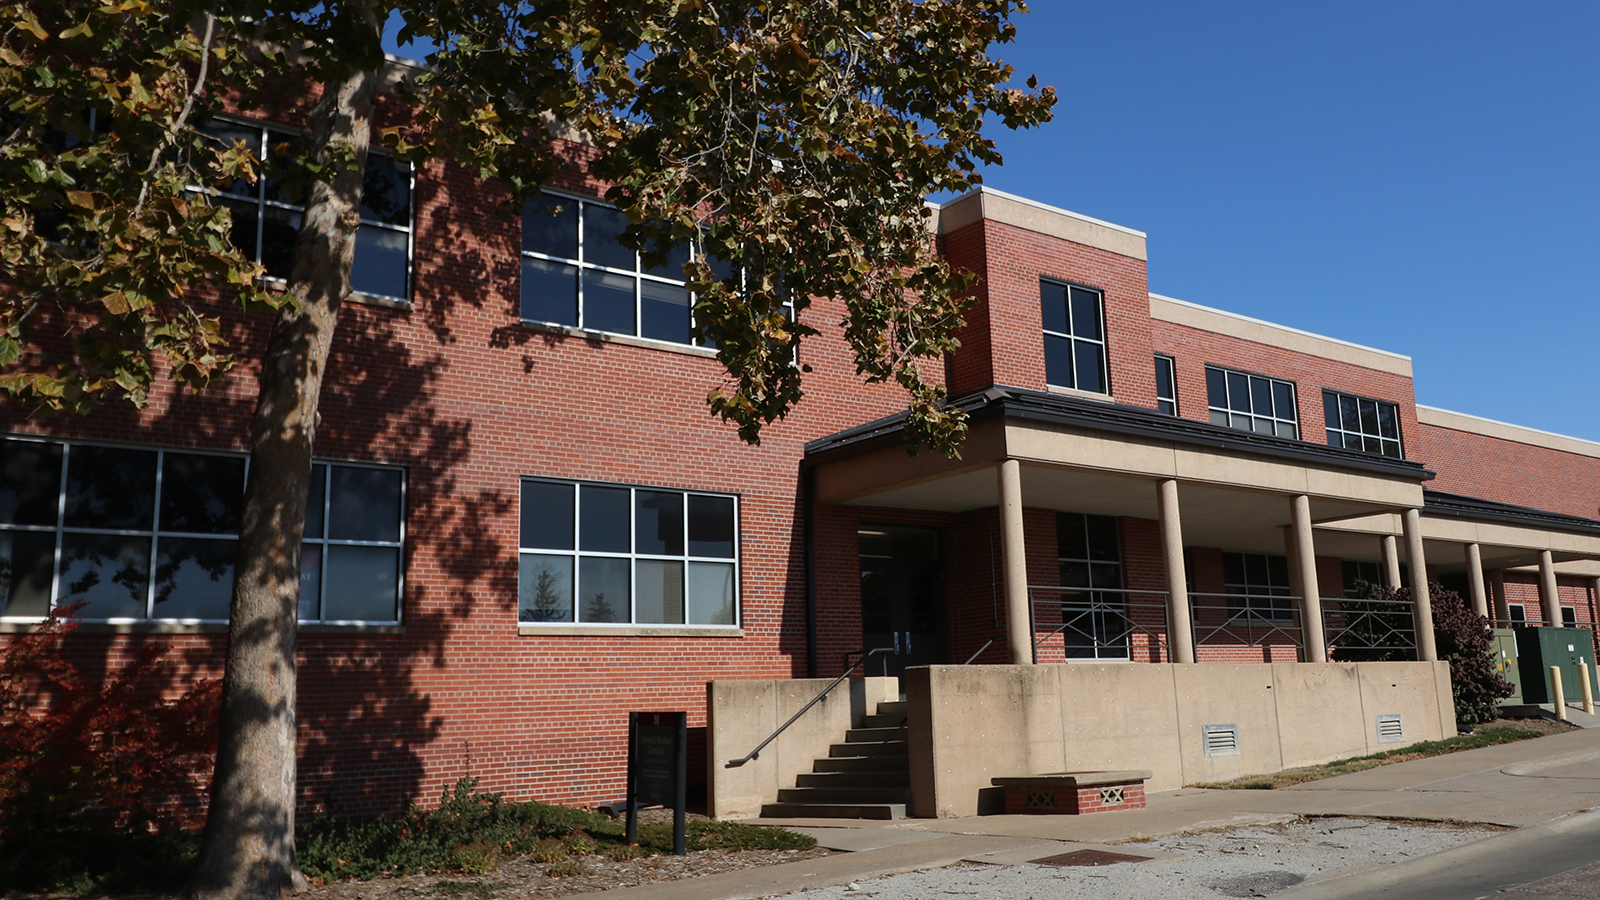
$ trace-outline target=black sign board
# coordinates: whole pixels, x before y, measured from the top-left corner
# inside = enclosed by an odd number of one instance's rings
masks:
[[[629,718],[628,791],[627,802],[626,838],[630,843],[637,840],[637,813],[641,806],[657,805],[670,806],[674,809],[674,853],[682,857],[686,852],[685,820],[687,785],[687,741],[686,712],[631,712]]]

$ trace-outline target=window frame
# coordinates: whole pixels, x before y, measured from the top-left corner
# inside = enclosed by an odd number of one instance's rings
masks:
[[[1272,554],[1223,551],[1224,593],[1228,596],[1231,618],[1273,622],[1284,622],[1293,620],[1296,608],[1293,583],[1288,571],[1288,557]],[[1259,558],[1269,580],[1264,584],[1256,584],[1248,581],[1250,570],[1244,559],[1251,557]],[[1228,580],[1228,560],[1231,556],[1240,558],[1240,567],[1247,581],[1237,582]],[[1271,582],[1272,560],[1283,560],[1287,585],[1280,586]]]
[[[1155,353],[1157,411],[1163,414],[1177,417],[1181,415],[1178,398],[1175,357],[1169,354]],[[1164,366],[1171,391],[1170,396],[1164,396],[1161,392],[1161,372]]]
[[[406,234],[405,296],[398,296],[361,291],[352,284],[353,296],[410,305],[415,292],[416,206],[416,165],[404,160],[394,161],[407,167],[407,227],[361,217],[357,232],[364,226]],[[261,261],[267,208],[276,209],[304,216],[305,206],[267,199],[265,193],[268,179],[259,172],[251,198],[207,186],[190,184],[188,190],[203,194],[213,203],[230,200],[255,203],[257,209],[255,247],[250,256],[255,261]],[[260,158],[264,164],[270,144],[269,136],[273,131],[299,138],[303,133],[290,127],[231,115],[221,114],[208,117],[207,121],[218,121],[232,126],[256,129]],[[264,274],[261,280],[269,284],[286,286],[287,279]],[[391,154],[373,146],[367,151],[369,156],[390,158]]]
[[[83,617],[82,622],[115,625],[209,625],[229,623],[229,618],[155,616],[160,549],[163,538],[238,542],[238,533],[226,534],[168,531],[161,528],[162,489],[167,454],[242,460],[244,485],[249,485],[250,455],[226,451],[77,440],[35,435],[3,434],[0,439],[62,446],[61,468],[58,475],[56,523],[49,526],[0,523],[0,532],[52,533],[55,539],[51,577],[50,604],[44,616],[10,615],[0,609],[0,622],[39,624],[63,606],[61,592],[64,539],[66,535],[118,536],[149,539],[150,547],[143,616]],[[296,619],[300,626],[396,626],[403,625],[409,473],[405,466],[314,458],[313,465],[324,465],[323,538],[300,538],[305,544],[395,547],[397,553],[395,616],[392,620],[326,620],[321,618],[329,557],[324,548],[319,565],[318,619]],[[128,450],[155,454],[155,477],[149,529],[111,529],[65,526],[65,517],[71,454],[74,447]],[[352,541],[325,537],[332,503],[330,484],[334,467],[375,469],[400,473],[399,518],[399,539],[394,542]]]
[[[1071,373],[1073,385],[1056,384],[1050,380],[1048,354],[1044,354],[1044,380],[1047,387],[1081,392],[1085,394],[1108,397],[1112,395],[1111,373],[1109,367],[1109,338],[1106,325],[1105,290],[1063,279],[1040,276],[1041,332],[1041,351],[1044,337],[1051,337],[1066,340],[1071,349],[1072,359]],[[1099,339],[1076,336],[1073,318],[1071,292],[1075,289],[1090,292],[1096,296],[1096,314],[1100,335]],[[1067,297],[1066,325],[1070,331],[1065,333],[1044,327],[1042,310],[1044,299],[1043,292],[1045,285],[1054,285],[1065,289]],[[1077,347],[1080,342],[1098,347],[1100,376],[1103,382],[1103,390],[1097,391],[1079,387],[1077,383]]]
[[[1207,362],[1205,369],[1207,376],[1207,406],[1211,424],[1251,433],[1296,440],[1300,439],[1302,434],[1298,417],[1299,413],[1298,386],[1294,381]],[[1251,397],[1254,392],[1254,383],[1257,379],[1268,382],[1268,390],[1274,412],[1265,415],[1255,412]],[[1247,378],[1248,394],[1245,400],[1246,410],[1242,411],[1232,409],[1232,386],[1229,374]],[[1278,385],[1287,386],[1289,393],[1289,400],[1294,408],[1292,419],[1277,415],[1276,398],[1271,396]],[[1215,406],[1211,392],[1211,378],[1209,374],[1214,371],[1223,375],[1224,393],[1223,406]],[[1273,423],[1272,431],[1259,431],[1255,426],[1256,420],[1263,420]],[[1290,436],[1279,434],[1278,427],[1281,423],[1292,426],[1294,434]],[[1234,423],[1234,417],[1247,417],[1251,422],[1251,427],[1245,428]],[[1219,415],[1225,418],[1225,422],[1218,421]]]
[[[743,628],[742,555],[742,497],[739,493],[654,485],[525,475],[518,479],[518,533],[516,542],[519,577],[517,608],[517,627],[537,629],[601,628],[635,630],[643,628],[694,631],[714,629],[736,632]],[[523,547],[520,526],[523,510],[522,487],[529,482],[571,486],[573,490],[573,540],[571,549]],[[564,620],[522,620],[520,576],[522,558],[527,555],[556,556],[571,559],[571,618]],[[625,559],[629,561],[629,616],[625,622],[590,622],[582,619],[581,561],[585,558]],[[582,549],[582,491],[584,487],[628,490],[629,494],[628,511],[628,552]],[[678,494],[682,499],[684,553],[675,555],[644,553],[637,550],[637,495],[640,491]],[[638,622],[638,563],[642,561],[674,561],[683,563],[683,623]],[[689,622],[689,572],[692,563],[732,565],[732,622],[717,624]],[[732,500],[732,557],[697,556],[690,553],[688,498],[700,496]]]
[[[1392,402],[1324,387],[1322,391],[1325,415],[1324,427],[1329,446],[1398,459],[1405,459],[1404,441],[1399,412],[1399,404]],[[1356,403],[1358,431],[1352,431],[1344,427],[1343,402],[1347,399]],[[1362,420],[1361,403],[1374,403],[1377,433],[1368,434]],[[1385,407],[1389,408],[1391,420],[1394,424],[1395,437],[1385,437],[1382,433],[1382,414]],[[1328,424],[1328,404],[1331,399],[1339,413],[1336,426]],[[1377,441],[1379,450],[1365,449],[1366,440]],[[1348,447],[1349,437],[1356,437],[1363,447]],[[1393,455],[1385,452],[1386,446],[1392,444],[1395,450]],[[1336,435],[1340,443],[1334,443]]]
[[[1056,559],[1058,573],[1057,582],[1063,592],[1059,597],[1064,619],[1066,615],[1066,590],[1075,590],[1090,596],[1089,627],[1095,631],[1087,635],[1092,642],[1089,648],[1069,646],[1068,631],[1062,630],[1064,654],[1087,649],[1090,655],[1064,657],[1070,661],[1131,661],[1131,633],[1128,627],[1125,593],[1128,575],[1125,563],[1125,546],[1119,517],[1057,510],[1055,519],[1057,536]],[[1091,519],[1108,520],[1116,545],[1116,560],[1094,559],[1091,538]],[[1062,555],[1060,522],[1065,516],[1079,519],[1086,539],[1083,557]],[[1061,569],[1068,563],[1083,565],[1089,586],[1068,586],[1060,576]],[[1093,586],[1095,565],[1117,567],[1117,586],[1113,588]],[[1104,649],[1100,645],[1099,629],[1121,627],[1124,635],[1120,644],[1121,654],[1102,653],[1102,649],[1113,650],[1119,645],[1108,641]],[[1092,610],[1097,605],[1114,605],[1122,609],[1114,613]],[[1120,626],[1110,618],[1112,614],[1121,620]],[[1074,628],[1075,636],[1085,634],[1081,629]]]

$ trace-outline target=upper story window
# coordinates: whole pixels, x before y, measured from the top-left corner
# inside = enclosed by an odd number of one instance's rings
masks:
[[[1157,391],[1158,412],[1175,417],[1178,413],[1174,359],[1169,356],[1158,354],[1154,357]]]
[[[412,172],[410,165],[375,151],[368,151],[351,281],[352,291],[369,296],[404,301],[410,298],[413,239]],[[294,247],[304,210],[306,179],[273,177],[272,167],[266,166],[255,184],[239,179],[217,191],[205,190],[216,201],[231,208],[231,242],[265,267],[269,278],[287,280],[292,269]],[[214,118],[204,125],[202,131],[229,144],[242,139],[258,158],[267,160],[301,139],[298,134],[252,123]]]
[[[736,500],[731,495],[531,479],[522,481],[519,551],[519,622],[666,625],[737,625],[738,533]]]
[[[1225,591],[1230,597],[1230,610],[1249,618],[1283,620],[1292,618],[1293,610],[1287,558],[1283,556],[1224,552],[1223,556]]]
[[[79,616],[87,620],[122,622],[149,621],[221,622],[228,620],[238,533],[248,461],[244,456],[105,446],[23,439],[0,439],[0,609],[5,617],[41,618],[57,607],[83,602]],[[311,479],[301,566],[300,619],[304,622],[392,623],[399,620],[404,472],[393,467],[316,463]]]
[[[1103,294],[1097,290],[1045,280],[1040,281],[1046,380],[1048,385],[1104,394],[1108,392],[1106,369],[1106,351],[1102,309]]]
[[[1399,427],[1398,408],[1396,404],[1328,390],[1323,391],[1328,445],[1398,458],[1403,458]]]
[[[693,339],[692,296],[686,287],[681,266],[690,260],[690,247],[678,245],[661,267],[646,267],[640,255],[618,241],[628,224],[625,213],[604,204],[547,193],[529,202],[523,210],[521,311],[523,320],[563,325],[682,344],[703,343]]]
[[[1210,420],[1214,424],[1288,438],[1298,438],[1297,417],[1294,386],[1289,382],[1208,365],[1206,371]]]

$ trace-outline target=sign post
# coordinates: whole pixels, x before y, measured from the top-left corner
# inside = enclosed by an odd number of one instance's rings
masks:
[[[638,810],[641,806],[670,805],[674,810],[674,855],[686,856],[687,735],[686,712],[630,712],[629,717],[629,749],[627,774],[626,841],[636,842]]]

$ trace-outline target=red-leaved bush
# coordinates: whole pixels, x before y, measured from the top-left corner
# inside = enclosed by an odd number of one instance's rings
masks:
[[[172,674],[163,645],[137,649],[127,664],[107,666],[103,678],[87,673],[62,650],[67,637],[78,625],[71,606],[12,643],[0,657],[0,873],[14,868],[30,854],[59,851],[61,839],[88,841],[82,848],[92,855],[95,835],[151,833],[181,828],[204,812],[206,783],[215,753],[219,680],[199,682],[174,700],[162,697],[162,686]]]

